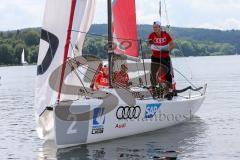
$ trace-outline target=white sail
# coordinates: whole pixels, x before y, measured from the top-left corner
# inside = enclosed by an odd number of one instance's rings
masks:
[[[75,42],[74,54],[79,56],[82,55],[82,48],[84,41],[84,40],[86,36],[86,32],[89,30],[93,20],[96,3],[96,0],[90,0],[86,1],[83,1],[83,2],[88,4],[82,5],[81,6],[81,10],[80,8],[81,14],[79,14],[79,19],[81,19],[81,21],[79,22],[83,22],[85,23],[80,23],[80,26],[78,29],[79,33],[78,32],[78,37],[76,43]]]
[[[21,64],[27,64],[27,62],[25,60],[25,53],[24,48],[21,55]]]
[[[21,55],[21,63],[23,64],[25,61],[25,57],[24,48]]]
[[[75,31],[78,33],[73,35],[76,36],[72,38],[75,40],[77,37],[77,41],[72,41],[72,45],[74,48],[72,52],[70,53],[69,57],[74,57],[83,55],[82,54],[82,49],[86,34],[90,28],[91,25],[93,20],[95,8],[96,0],[89,0],[85,1],[82,1],[83,4],[80,5],[80,7],[79,11],[81,11],[78,18],[81,19],[80,24],[76,26],[79,26],[79,28],[74,28]],[[73,72],[71,72],[68,76],[65,81],[66,84],[77,85],[79,85],[79,77]],[[78,96],[76,95],[79,93],[72,93],[75,95],[66,95],[62,93],[61,95],[61,99],[73,100],[77,99]],[[83,74],[86,70],[84,68],[79,68],[82,72]],[[81,76],[83,79],[83,75],[78,75]]]
[[[37,79],[36,84],[35,99],[36,117],[38,118],[43,112],[47,106],[51,106],[55,104],[59,99],[61,90],[59,85],[62,78],[64,74],[64,68],[60,69],[55,76],[56,81],[55,86],[50,87],[49,82],[50,77],[57,68],[63,64],[64,60],[71,55],[72,50],[71,46],[78,42],[79,48],[81,48],[85,35],[83,35],[78,32],[74,32],[71,30],[78,30],[82,29],[82,31],[87,32],[92,22],[92,18],[95,4],[95,0],[47,0],[46,2],[45,11],[42,29],[41,36],[39,52],[37,65]],[[86,14],[85,12],[88,12],[92,14]]]

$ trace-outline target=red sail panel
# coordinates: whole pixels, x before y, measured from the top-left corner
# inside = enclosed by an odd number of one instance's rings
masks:
[[[138,43],[137,38],[138,40],[137,32],[136,15],[135,0],[115,0],[112,2],[113,22],[113,40],[116,45],[116,47],[114,50],[115,53],[120,54],[124,54],[128,56],[137,57],[138,57]]]

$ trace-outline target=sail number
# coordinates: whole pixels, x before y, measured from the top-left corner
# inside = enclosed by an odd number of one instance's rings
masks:
[[[69,115],[68,116],[67,120],[73,120],[71,124],[68,128],[67,130],[67,134],[76,134],[77,133],[77,129],[75,128],[77,119],[76,115],[71,115],[73,114]]]

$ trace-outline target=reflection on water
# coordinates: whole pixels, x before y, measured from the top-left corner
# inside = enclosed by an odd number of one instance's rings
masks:
[[[101,143],[97,143],[68,148],[62,149],[56,149],[53,142],[48,142],[43,145],[43,147],[39,153],[39,160],[48,159],[69,160],[81,160],[90,159],[103,160],[108,159],[129,160],[154,159],[152,160],[165,159],[174,159],[184,157],[189,153],[193,152],[194,148],[191,146],[197,142],[194,141],[200,137],[204,137],[205,131],[207,127],[205,123],[198,117],[194,117],[192,120],[179,125],[164,129],[156,131],[133,136],[106,141]]]

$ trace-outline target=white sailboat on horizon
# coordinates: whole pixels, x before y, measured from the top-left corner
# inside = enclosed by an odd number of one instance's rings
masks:
[[[25,61],[25,52],[24,47],[21,55],[21,64],[24,65],[28,65],[28,63],[29,62]]]

